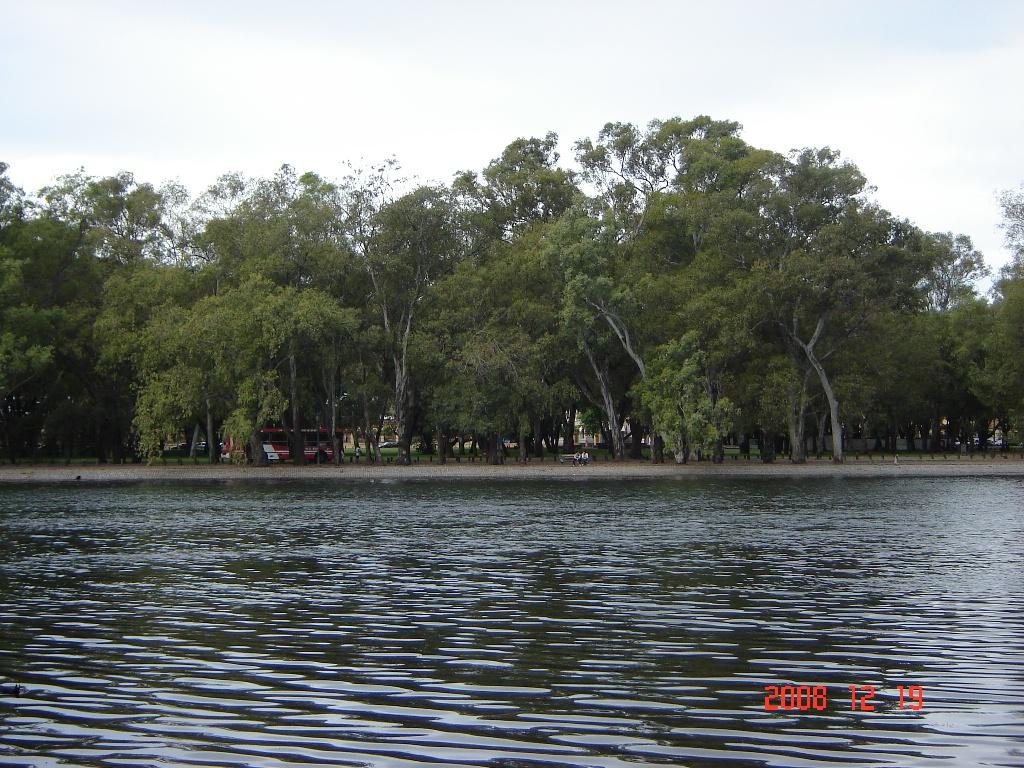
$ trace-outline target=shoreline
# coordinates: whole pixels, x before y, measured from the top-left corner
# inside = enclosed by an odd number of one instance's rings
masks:
[[[657,465],[639,461],[593,463],[586,467],[577,467],[552,461],[490,465],[478,463],[417,463],[407,466],[388,464],[379,465],[305,466],[282,465],[266,467],[197,464],[51,465],[5,465],[0,468],[0,485],[167,482],[263,482],[280,480],[318,482],[424,480],[429,481],[492,480],[508,481],[561,480],[646,480],[720,477],[737,478],[762,478],[959,477],[1024,476],[1024,460],[996,455],[992,457],[941,460],[902,458],[899,464],[861,459],[837,465],[827,460],[811,460],[800,466],[784,460],[765,465],[757,461],[729,461],[717,466],[708,462],[680,465],[672,463]]]

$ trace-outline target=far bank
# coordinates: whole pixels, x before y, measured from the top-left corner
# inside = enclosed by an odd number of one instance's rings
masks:
[[[115,465],[7,465],[0,468],[0,484],[40,483],[45,484],[166,481],[196,482],[201,481],[258,482],[284,480],[323,482],[353,480],[417,480],[450,481],[482,479],[521,480],[637,480],[705,477],[768,478],[916,477],[951,477],[1024,476],[1024,460],[998,455],[971,459],[900,459],[899,463],[874,459],[851,460],[843,464],[834,464],[826,460],[812,460],[805,464],[782,462],[767,464],[754,461],[728,461],[722,464],[700,463],[655,465],[648,462],[600,462],[581,467],[551,462],[508,463],[501,465],[470,463],[417,463],[407,466],[391,464],[346,464],[339,467],[278,465],[266,467],[197,464]]]

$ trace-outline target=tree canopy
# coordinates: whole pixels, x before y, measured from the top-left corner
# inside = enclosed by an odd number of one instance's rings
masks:
[[[383,434],[395,437],[401,462],[409,462],[416,444],[445,460],[469,438],[491,462],[506,460],[508,442],[518,442],[518,460],[572,449],[578,420],[597,430],[614,458],[722,459],[726,445],[758,445],[764,461],[780,453],[800,463],[813,451],[840,461],[850,445],[931,450],[1018,437],[1024,406],[1024,187],[1003,193],[1004,226],[1015,260],[996,277],[990,301],[978,295],[978,284],[991,274],[967,235],[925,231],[876,205],[862,171],[831,148],[807,148],[786,155],[750,146],[737,122],[701,117],[654,120],[645,126],[612,122],[574,144],[574,168],[561,166],[556,134],[514,140],[483,169],[455,172],[450,184],[417,185],[398,177],[394,161],[334,181],[286,166],[266,179],[227,174],[193,199],[181,186],[144,183],[127,171],[105,179],[72,172],[31,196],[16,186],[0,162],[0,443],[8,459],[89,454],[106,461],[159,456],[167,445],[205,436],[211,460],[219,438],[232,437],[238,460],[263,461],[258,432],[270,423],[284,429],[300,462],[304,427],[323,426],[355,434],[374,458]]]

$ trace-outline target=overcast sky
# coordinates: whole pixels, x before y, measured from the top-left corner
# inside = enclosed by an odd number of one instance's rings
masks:
[[[574,139],[595,135],[605,122],[704,115],[741,122],[747,142],[776,150],[827,145],[838,149],[865,172],[881,205],[927,229],[967,233],[996,268],[1008,260],[999,229],[998,192],[1024,183],[1024,2],[693,2],[302,2],[75,2],[0,0],[0,155],[13,181],[30,192],[79,167],[96,176],[127,170],[154,184],[175,178],[198,192],[227,170],[269,175],[284,162],[334,178],[344,176],[344,164],[397,156],[406,172],[445,182],[459,169],[480,169],[516,137],[559,133],[566,162]]]

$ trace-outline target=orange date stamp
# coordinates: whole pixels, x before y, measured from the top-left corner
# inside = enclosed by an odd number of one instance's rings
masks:
[[[828,709],[828,688],[823,685],[765,685],[764,711],[822,711]],[[876,712],[874,700],[879,692],[875,685],[849,685],[851,711],[866,712]],[[919,685],[897,685],[898,709],[918,711],[924,707],[924,688]]]

